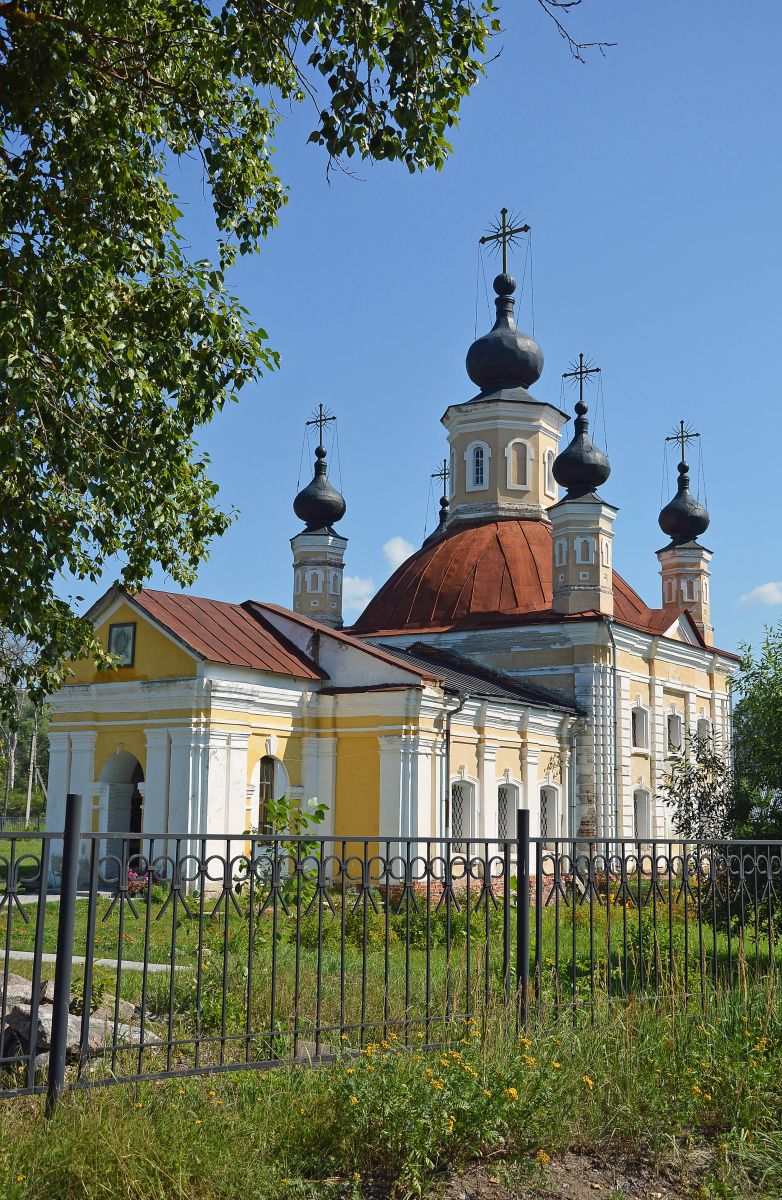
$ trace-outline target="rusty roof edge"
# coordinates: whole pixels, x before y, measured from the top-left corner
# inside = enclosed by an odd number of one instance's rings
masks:
[[[320,679],[328,681],[331,677],[327,672],[283,633],[261,612],[257,611],[258,601],[247,600],[236,606],[243,610],[267,632],[280,642],[283,647],[291,656],[307,665]]]

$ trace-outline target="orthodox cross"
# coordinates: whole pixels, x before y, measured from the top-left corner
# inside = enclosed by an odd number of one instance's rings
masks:
[[[509,245],[513,245],[514,241],[519,235],[530,231],[530,225],[526,224],[513,225],[515,218],[511,217],[510,224],[508,220],[508,210],[504,206],[501,211],[501,220],[491,226],[491,232],[479,239],[479,244],[483,245],[489,243],[502,246],[502,272],[507,274],[507,249]]]
[[[323,447],[323,436],[324,426],[328,424],[336,421],[336,416],[332,414],[320,403],[316,412],[313,417],[305,422],[305,426],[318,426],[319,436],[319,446]]]
[[[671,442],[678,442],[681,447],[681,461],[685,462],[685,450],[686,444],[700,437],[700,434],[694,430],[691,426],[687,426],[683,420],[680,421],[678,430],[675,430],[665,439],[666,443]]]
[[[444,529],[447,519],[450,505],[446,486],[450,476],[447,459],[443,459],[442,466],[438,471],[432,473],[431,478],[442,481],[442,495],[440,501],[439,528]]]
[[[580,353],[577,366],[574,362],[572,371],[563,373],[563,379],[571,378],[575,380],[577,378],[579,382],[579,402],[583,405],[583,394],[584,384],[589,378],[592,375],[600,373],[601,369],[597,366],[592,365],[590,360],[585,360],[583,353]]]
[[[442,491],[444,498],[447,494],[446,485],[450,477],[450,472],[447,463],[447,459],[443,459],[442,467],[437,471],[432,473],[431,478],[434,479],[441,480],[443,486]]]

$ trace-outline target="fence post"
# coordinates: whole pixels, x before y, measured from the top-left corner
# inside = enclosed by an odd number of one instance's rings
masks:
[[[530,861],[529,810],[519,808],[517,812],[517,843],[516,847],[517,867],[517,931],[516,958],[517,994],[517,1018],[526,1031],[528,1020],[528,995],[530,939]]]
[[[82,795],[69,793],[66,798],[64,837],[54,985],[51,1038],[45,1111],[48,1118],[52,1115],[64,1084],[74,937],[81,825]]]

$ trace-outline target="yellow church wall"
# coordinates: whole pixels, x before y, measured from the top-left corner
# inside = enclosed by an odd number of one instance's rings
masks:
[[[81,660],[72,664],[70,668],[72,681],[79,684],[102,682],[118,682],[185,677],[195,675],[198,660],[162,633],[137,610],[123,602],[110,618],[101,623],[96,630],[97,637],[104,649],[108,649],[109,625],[123,623],[136,623],[136,633],[134,666],[101,671],[96,670],[94,660]]]
[[[380,763],[380,748],[377,733],[362,734],[342,734],[337,737],[334,830],[336,836],[360,833],[377,834],[379,829]]]

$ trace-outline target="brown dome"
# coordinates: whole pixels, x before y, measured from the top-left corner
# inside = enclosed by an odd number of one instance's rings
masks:
[[[549,610],[552,602],[552,544],[550,526],[538,520],[507,519],[479,524],[458,524],[440,538],[425,545],[400,566],[371,601],[353,628],[356,633],[481,623],[491,616],[509,616]]]

